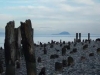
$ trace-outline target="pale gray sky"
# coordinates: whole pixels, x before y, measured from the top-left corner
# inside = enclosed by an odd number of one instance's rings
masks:
[[[31,19],[33,28],[35,29],[35,33],[38,34],[49,34],[58,33],[63,31],[67,31],[71,33],[71,34],[75,34],[77,32],[81,32],[83,34],[87,34],[89,31],[92,34],[100,34],[100,0],[0,0],[0,31],[4,31],[4,27],[5,28],[7,22],[14,20],[17,28],[20,24],[20,21],[25,21],[27,19]]]

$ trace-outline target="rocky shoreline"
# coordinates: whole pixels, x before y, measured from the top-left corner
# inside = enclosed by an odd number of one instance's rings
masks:
[[[37,75],[40,75],[41,70],[46,73],[43,75],[100,75],[100,62],[99,64],[100,60],[100,41],[95,41],[91,40],[91,42],[88,41],[80,42],[75,43],[77,42],[55,42],[51,41],[54,43],[42,44],[40,42],[40,45],[35,45],[37,44],[34,45],[35,49],[36,65]],[[20,67],[18,70],[17,68],[15,69],[16,73],[14,74],[19,75],[27,75],[26,65],[24,56],[21,56],[20,61]],[[4,72],[1,74],[0,75],[5,75],[5,68],[6,69],[4,61],[5,61],[4,58],[4,50],[0,50],[0,55],[2,55],[1,58],[3,62],[3,68]],[[70,56],[72,59],[67,60]],[[58,61],[58,65],[57,66],[55,65]],[[70,47],[67,46],[70,44]],[[42,70],[44,67],[44,71]]]
[[[100,60],[100,41],[93,40],[87,41],[88,40],[81,42],[54,42],[52,41],[51,43],[40,45],[37,46],[35,50],[36,60],[37,75],[40,75],[41,71],[45,74],[43,75],[100,75],[100,62],[99,64]],[[44,68],[44,72],[43,70]]]

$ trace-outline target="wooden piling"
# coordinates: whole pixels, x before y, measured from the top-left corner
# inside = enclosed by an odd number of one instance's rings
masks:
[[[33,31],[32,27],[31,22],[30,20],[26,20],[25,22],[21,22],[21,28],[22,42],[22,46],[25,58],[27,71],[27,75],[36,75],[36,66],[34,65],[36,65],[35,61],[36,63],[35,58],[34,48],[33,45],[34,47],[33,40]]]
[[[16,50],[15,45],[15,33],[14,28],[15,24],[14,21],[9,21],[11,22],[7,23],[7,26],[5,28],[5,42],[4,46],[5,54],[5,61],[6,67],[6,71],[5,75],[15,75],[15,50],[16,52],[15,48]]]
[[[78,40],[78,33],[76,33],[76,43]]]
[[[88,33],[88,40],[90,40],[90,33]]]
[[[81,33],[79,33],[79,39],[81,43]]]

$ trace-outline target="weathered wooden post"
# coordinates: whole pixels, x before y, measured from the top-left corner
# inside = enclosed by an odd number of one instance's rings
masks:
[[[7,23],[7,26],[5,28],[5,42],[4,46],[5,50],[5,56],[6,70],[6,74],[4,75],[15,75],[15,50],[16,52],[15,48],[16,50],[15,45],[15,33],[14,28],[15,24],[14,21],[9,21],[11,22]]]
[[[79,40],[81,43],[81,33],[79,33]]]
[[[16,61],[17,59],[16,64],[17,68],[20,68],[20,60],[21,48],[21,32],[20,27],[16,28],[15,29],[15,40],[16,52]]]
[[[75,37],[74,39],[74,43],[76,41]]]
[[[88,33],[88,40],[90,40],[90,33]]]
[[[78,40],[78,33],[76,33],[76,43]]]
[[[33,28],[32,30],[31,20],[26,20],[26,22],[21,22],[21,29],[22,41],[22,45],[25,58],[27,71],[27,75],[36,75],[36,71],[35,62],[35,56],[34,49],[33,45],[34,47],[33,40]]]

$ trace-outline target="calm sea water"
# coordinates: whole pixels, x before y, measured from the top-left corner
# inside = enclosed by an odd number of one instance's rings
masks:
[[[34,42],[38,44],[39,42],[46,43],[51,41],[52,40],[56,41],[60,41],[61,38],[62,41],[66,41],[66,42],[70,41],[74,41],[75,35],[35,35],[33,39],[34,39]],[[0,48],[1,46],[4,47],[4,40],[5,36],[0,36]],[[94,40],[98,38],[100,38],[100,35],[91,35],[91,39]],[[81,37],[82,41],[83,39],[87,39],[89,37],[86,35],[82,35],[82,39]]]

